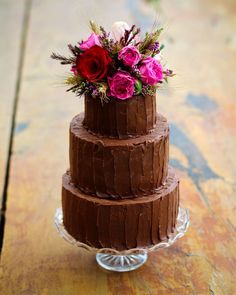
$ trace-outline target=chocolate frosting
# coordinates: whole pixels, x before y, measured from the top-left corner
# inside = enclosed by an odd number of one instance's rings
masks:
[[[122,139],[102,137],[97,135],[93,135],[85,129],[82,123],[83,119],[83,115],[79,114],[72,120],[70,128],[70,168],[72,181],[78,188],[86,193],[96,195],[102,198],[133,198],[142,195],[147,195],[155,192],[157,188],[165,183],[168,170],[169,142],[169,129],[167,121],[162,115],[156,114],[156,127],[148,134],[133,138]]]
[[[111,98],[108,103],[102,103],[100,99],[91,97],[90,95],[85,95],[85,111],[84,124],[85,128],[94,133],[111,137],[126,138],[146,134],[154,128],[156,123],[156,97],[148,95],[144,96],[142,95],[134,96],[125,100]]]
[[[139,247],[143,247],[152,245],[164,240],[174,231],[178,212],[179,200],[179,181],[171,168],[165,185],[160,187],[155,194],[133,199],[114,200],[97,198],[83,193],[71,183],[71,179],[69,173],[65,174],[63,178],[62,198],[63,218],[64,225],[67,231],[77,240],[97,248],[113,248],[119,250],[124,250]]]
[[[70,171],[63,176],[62,197],[63,220],[66,230],[77,240],[97,248],[113,248],[119,250],[125,250],[137,247],[144,247],[153,245],[168,238],[175,228],[179,204],[179,182],[172,168],[168,169],[169,147],[169,129],[167,121],[162,115],[156,113],[156,103],[155,96],[135,96],[126,100],[111,99],[109,103],[102,104],[100,100],[85,95],[85,118],[82,113],[73,118],[70,127]]]

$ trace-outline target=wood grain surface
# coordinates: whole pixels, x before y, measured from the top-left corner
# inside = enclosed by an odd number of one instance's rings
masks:
[[[19,78],[18,80],[20,66],[19,66],[21,57],[20,54],[22,46],[21,39],[24,14],[24,5],[23,1],[0,1],[0,37],[1,35],[0,50],[1,55],[0,62],[0,97],[0,143],[0,204],[2,201],[4,191],[6,172],[7,174],[8,157],[12,127],[12,120],[14,116],[15,103],[17,99],[16,95],[19,82]]]
[[[49,295],[110,295],[211,294],[236,294],[235,278],[236,260],[235,227],[236,160],[235,156],[236,140],[235,132],[236,120],[235,86],[236,50],[236,5],[234,0],[195,0],[183,1],[177,0],[143,1],[122,0],[118,1],[91,1],[22,0],[16,1],[0,1],[1,23],[5,40],[10,36],[13,44],[1,47],[5,76],[1,73],[1,88],[6,88],[1,103],[1,123],[3,113],[6,117],[0,127],[7,131],[7,135],[1,134],[1,142],[5,152],[9,143],[9,134],[15,85],[17,80],[15,66],[19,57],[20,42],[26,42],[18,99],[7,195],[6,219],[0,269],[0,294]],[[178,75],[161,91],[157,98],[158,110],[168,117],[171,127],[171,140],[170,161],[181,178],[181,204],[190,210],[191,224],[186,236],[171,247],[149,255],[148,262],[137,271],[122,274],[103,271],[96,264],[94,255],[70,245],[61,239],[55,229],[53,220],[55,209],[60,206],[61,190],[61,176],[68,167],[68,126],[73,116],[83,110],[83,101],[66,92],[62,84],[63,76],[67,70],[49,58],[51,51],[67,52],[66,44],[73,43],[89,35],[88,20],[93,19],[108,29],[115,20],[123,20],[141,26],[144,31],[150,29],[156,17],[166,29],[162,39],[166,46],[163,57]],[[19,39],[23,9],[28,9],[29,17],[27,34]],[[1,167],[5,167],[5,157],[1,150]],[[4,173],[1,173],[0,184],[4,179]]]

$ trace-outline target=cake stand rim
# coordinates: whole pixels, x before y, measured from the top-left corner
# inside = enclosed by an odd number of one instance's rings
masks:
[[[183,207],[179,206],[178,214],[177,219],[177,224],[174,233],[170,234],[166,241],[162,241],[156,244],[145,247],[139,247],[123,250],[119,250],[112,248],[97,248],[84,243],[77,240],[72,236],[68,232],[65,228],[63,221],[63,215],[62,208],[60,207],[56,209],[54,219],[54,223],[59,234],[62,238],[68,242],[73,245],[84,249],[91,252],[98,253],[109,253],[113,255],[126,255],[143,252],[147,253],[148,252],[158,251],[159,250],[170,246],[177,240],[184,236],[187,231],[190,224],[189,210]]]

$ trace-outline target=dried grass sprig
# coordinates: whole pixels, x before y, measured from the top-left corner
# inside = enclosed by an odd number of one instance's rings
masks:
[[[150,33],[146,32],[144,39],[140,44],[139,47],[139,51],[142,53],[146,53],[146,52],[158,39],[160,35],[163,30],[163,28],[159,28],[161,29],[156,29],[155,31]]]
[[[60,63],[64,65],[69,64],[75,63],[75,58],[73,57],[66,57],[62,55],[58,54],[57,54],[53,52],[51,55],[51,58],[56,60],[60,60],[61,61]]]
[[[69,76],[68,76],[65,82],[66,85],[78,85],[82,82],[86,80],[82,77],[78,75],[71,75]]]
[[[68,47],[72,54],[77,57],[79,54],[83,52],[80,48],[75,45],[76,46],[74,46],[70,44],[68,44]]]
[[[101,33],[99,26],[94,22],[95,21],[90,20],[89,23],[91,29],[95,34],[100,35]]]
[[[134,41],[135,36],[140,33],[140,28],[136,28],[135,24],[134,26],[133,24],[132,26],[129,30],[125,30],[124,36],[121,38],[119,42],[123,47],[128,45],[130,44],[133,39]]]

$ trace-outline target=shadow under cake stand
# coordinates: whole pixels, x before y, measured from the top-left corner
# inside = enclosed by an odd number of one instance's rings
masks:
[[[80,247],[92,252],[96,253],[96,260],[99,265],[103,268],[107,270],[119,272],[125,272],[134,270],[138,268],[144,264],[147,260],[149,252],[156,251],[170,246],[178,239],[184,236],[188,228],[189,224],[189,214],[187,209],[179,207],[175,231],[170,235],[168,239],[157,244],[152,246],[143,248],[141,247],[122,251],[118,251],[114,249],[106,248],[97,249],[90,246],[84,243],[79,242],[70,235],[65,228],[63,222],[63,216],[62,209],[58,208],[55,213],[55,224],[60,236],[73,245]]]

